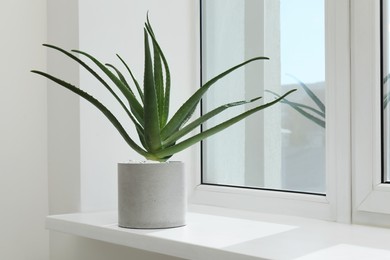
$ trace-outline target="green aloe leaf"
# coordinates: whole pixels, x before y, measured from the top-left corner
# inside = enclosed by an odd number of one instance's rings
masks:
[[[295,89],[290,91],[289,91],[279,98],[273,101],[249,110],[220,124],[198,134],[186,140],[157,152],[154,155],[161,158],[172,155],[185,149],[204,139],[213,135],[240,121],[253,114],[257,112],[275,104],[280,101],[288,95],[297,90]]]
[[[152,61],[147,31],[145,28],[144,32],[145,50],[145,58],[144,81],[144,96],[145,100],[144,109],[144,119],[145,125],[144,129],[145,133],[145,141],[149,151],[153,152],[159,150],[161,147],[160,128],[158,107],[158,103],[156,90],[153,69]]]
[[[126,112],[130,118],[136,126],[138,128],[142,129],[142,133],[143,131],[142,127],[137,123],[137,122],[132,115],[128,109],[122,101],[107,83],[90,67],[87,64],[71,53],[66,51],[63,49],[56,46],[47,44],[43,44],[43,46],[53,49],[54,49],[64,54],[74,60],[82,66],[95,77],[98,81],[102,83],[102,85],[106,87],[107,90],[111,93]]]
[[[147,18],[147,22],[145,26],[152,40],[154,48],[156,49],[159,54],[162,61],[163,61],[165,73],[165,86],[164,91],[163,112],[161,113],[162,117],[160,119],[160,125],[165,126],[168,120],[169,115],[170,97],[171,78],[168,64],[164,54],[161,48],[154,35],[153,30],[149,21],[148,16]]]
[[[129,136],[126,131],[114,115],[101,103],[96,99],[86,92],[68,83],[46,73],[39,71],[34,70],[30,72],[32,72],[43,76],[64,87],[83,98],[88,101],[101,111],[114,126],[118,131],[124,139],[129,146],[141,155],[145,157],[149,156],[147,152],[145,151],[132,140]]]
[[[295,79],[304,90],[324,114],[325,112],[325,106],[323,102],[313,93],[307,85],[294,76],[289,74],[287,74],[291,77]]]
[[[119,58],[126,68],[130,75],[137,89],[139,95],[141,99],[142,103],[144,103],[144,95],[142,90],[138,82],[135,78],[132,72],[129,67],[123,59],[117,54],[116,56]]]
[[[266,60],[269,58],[263,57],[258,57],[251,59],[237,65],[223,72],[207,82],[190,97],[179,109],[174,115],[168,123],[163,129],[161,135],[162,139],[164,140],[175,132],[179,130],[188,120],[192,115],[200,101],[202,97],[212,85],[225,76],[239,68],[249,63],[253,62],[257,60]]]
[[[129,90],[131,92],[134,94],[129,84],[128,84],[126,79],[123,75],[114,65],[108,63],[104,64],[108,67],[113,69],[116,73],[118,77],[122,82]]]
[[[138,123],[138,122],[134,120],[136,119],[132,119],[133,122],[136,126],[138,135],[142,145],[144,146],[142,147],[146,147],[145,139],[144,134],[144,130]],[[133,92],[130,87],[122,73],[114,66],[110,64],[107,64],[105,65],[115,70],[118,75],[119,78],[125,85],[129,90],[130,91],[133,93]],[[133,113],[135,112],[133,111],[132,111]]]
[[[209,119],[219,114],[229,108],[246,104],[254,102],[260,99],[261,99],[261,97],[257,97],[248,101],[241,101],[229,103],[218,107],[200,117],[178,131],[169,137],[163,142],[163,146],[170,146],[172,145],[178,140],[202,124]]]
[[[293,107],[299,107],[299,108],[308,110],[320,116],[321,117],[325,118],[325,113],[314,108],[306,105],[290,101],[289,100],[285,98],[286,99],[281,100],[281,104],[282,103],[289,105]],[[271,93],[277,97],[279,97],[281,96],[274,92],[269,90],[267,90],[265,91]]]
[[[299,108],[308,110],[316,114],[321,117],[325,118],[325,114],[322,112],[312,107],[302,104],[290,101],[286,99],[284,100],[283,100],[280,102],[289,105],[293,107],[297,107]]]
[[[85,52],[77,50],[72,50],[72,51],[80,54],[87,57],[88,58],[100,68],[112,81],[115,84],[125,97],[129,103],[130,107],[133,112],[135,117],[142,126],[144,124],[143,119],[143,109],[141,105],[136,98],[132,92],[122,83],[120,79],[115,76],[110,70],[99,61],[91,55]]]
[[[154,67],[154,76],[156,93],[158,105],[159,117],[161,119],[165,116],[163,115],[164,111],[164,90],[163,73],[160,54],[158,48],[154,42],[153,41],[154,61],[153,63]],[[163,120],[160,120],[160,129],[162,129],[165,123]]]
[[[324,128],[325,128],[326,125],[325,120],[325,113],[324,113],[313,108],[312,107],[290,101],[285,98],[281,100],[281,103],[284,103],[291,106],[292,108],[305,117],[320,126]],[[304,109],[308,110],[315,113],[321,117],[323,118],[318,118],[307,112]],[[268,90],[266,91],[273,94],[277,97],[281,96],[276,93],[272,91]]]

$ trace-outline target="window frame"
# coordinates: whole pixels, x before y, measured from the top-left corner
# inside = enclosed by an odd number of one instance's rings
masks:
[[[190,203],[201,204],[256,211],[262,212],[295,215],[349,223],[351,219],[351,188],[344,187],[351,187],[351,170],[350,107],[350,32],[350,7],[349,0],[325,0],[326,20],[326,46],[327,50],[326,71],[326,79],[328,86],[326,96],[327,115],[326,144],[326,175],[327,187],[325,196],[256,189],[237,188],[202,184],[200,167],[195,167],[189,183]],[[200,1],[196,1],[196,28],[197,72],[198,86],[200,86],[200,62],[201,48],[200,25]],[[197,148],[198,155],[196,159],[199,166],[201,162],[200,147]]]
[[[352,59],[351,66],[353,91],[352,92],[352,139],[353,184],[353,222],[363,224],[377,225],[390,227],[390,206],[388,202],[390,199],[390,185],[386,184],[382,182],[382,118],[381,105],[382,101],[381,72],[381,20],[380,7],[381,1],[364,0],[356,1],[352,2],[352,18],[351,39]],[[373,88],[368,88],[365,86],[377,86]]]

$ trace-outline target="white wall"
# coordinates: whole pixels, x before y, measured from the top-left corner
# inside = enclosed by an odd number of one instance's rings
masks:
[[[50,42],[64,46],[68,49],[77,48],[87,51],[103,61],[119,64],[115,58],[115,53],[120,53],[134,69],[139,81],[143,82],[143,25],[148,10],[158,38],[169,61],[172,77],[172,97],[171,102],[174,110],[197,88],[195,70],[195,37],[194,10],[195,2],[191,0],[115,0],[111,1],[95,0],[48,1],[49,22],[48,34]],[[49,88],[49,141],[50,209],[52,213],[77,211],[116,209],[116,163],[120,161],[141,158],[131,151],[105,117],[87,102],[81,101],[61,89]],[[94,260],[155,259],[162,260],[175,258],[82,238],[52,232],[50,236],[50,252],[52,260]],[[82,87],[104,102],[111,102],[102,87],[89,77],[84,71],[80,69],[80,78],[71,63],[62,64],[66,59],[50,53],[48,57],[49,71],[58,73],[68,80],[76,84],[80,82]],[[189,159],[195,151],[191,150],[175,156],[174,160],[183,160],[187,162],[187,171],[194,168]],[[67,123],[62,122],[63,117]]]
[[[48,259],[49,249],[49,238],[48,233],[44,228],[44,218],[48,214],[47,197],[47,144],[46,93],[45,80],[29,72],[32,68],[46,70],[46,57],[45,52],[41,45],[46,39],[46,0],[2,0],[0,11],[0,30],[1,34],[0,49],[0,73],[1,77],[0,88],[0,201],[1,208],[0,215],[0,259],[21,260],[43,260]]]
[[[79,114],[80,104],[79,97],[53,83],[48,81],[48,88],[47,92],[48,98],[48,141],[49,201],[49,208],[50,214],[58,214],[77,211],[80,209],[80,121]],[[46,43],[57,45],[65,49],[78,48],[78,0],[57,0],[55,1],[47,1],[48,18],[47,29],[48,33]],[[45,48],[47,52],[47,71],[51,74],[65,79],[74,84],[78,84],[79,78],[79,70],[77,64],[71,61],[62,54],[54,50]]]

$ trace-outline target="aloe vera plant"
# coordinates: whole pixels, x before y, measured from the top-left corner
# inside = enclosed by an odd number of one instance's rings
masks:
[[[167,61],[156,38],[148,18],[144,30],[145,59],[143,89],[139,84],[126,62],[118,54],[117,56],[131,78],[133,87],[129,84],[124,75],[118,68],[111,64],[104,64],[88,53],[77,50],[67,51],[54,45],[44,44],[44,46],[60,52],[75,61],[95,77],[111,94],[124,110],[134,125],[138,135],[140,145],[135,142],[112,112],[104,105],[88,93],[75,86],[45,72],[34,70],[32,72],[43,76],[78,95],[91,103],[104,114],[117,130],[128,145],[146,159],[163,162],[167,160],[174,154],[179,152],[204,139],[219,132],[245,118],[282,100],[294,90],[290,91],[271,102],[257,106],[213,127],[184,140],[183,137],[209,119],[229,108],[253,102],[261,97],[246,101],[241,101],[225,104],[201,116],[192,122],[188,123],[203,95],[220,79],[251,62],[269,59],[265,57],[256,57],[241,63],[225,71],[208,81],[191,96],[168,121],[171,86],[171,76]],[[101,73],[110,79],[112,86],[92,68],[75,54],[88,60],[100,69]],[[125,101],[124,103],[113,89],[113,85],[122,95]]]

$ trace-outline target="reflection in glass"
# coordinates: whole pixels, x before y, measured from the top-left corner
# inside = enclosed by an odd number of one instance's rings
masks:
[[[382,0],[382,77],[383,105],[383,153],[383,182],[390,182],[390,165],[389,154],[390,140],[389,136],[390,126],[390,109],[389,105],[390,97],[390,87],[389,83],[390,73],[390,68],[389,64],[390,60],[389,52],[390,48],[389,34],[390,28],[388,15],[390,14],[390,6],[388,0]]]
[[[325,174],[325,31],[324,0],[202,0],[202,80],[205,82],[222,71],[238,63],[255,56],[268,56],[269,61],[252,64],[222,80],[210,90],[203,102],[203,113],[224,103],[262,96],[266,102],[293,88],[299,89],[281,104],[257,114],[218,135],[210,138],[203,143],[203,183],[294,191],[324,194],[326,186]],[[232,109],[218,119],[209,122],[202,127],[206,129],[246,109],[241,107]]]

